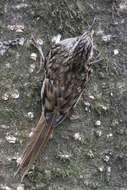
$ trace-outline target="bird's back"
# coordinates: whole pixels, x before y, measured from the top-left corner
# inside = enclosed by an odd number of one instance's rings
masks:
[[[84,58],[83,54],[80,56],[77,55],[77,58],[74,53],[78,45],[81,40],[81,37],[76,37],[74,38],[66,39],[61,41],[57,44],[53,46],[51,50],[47,56],[45,64],[45,69],[46,73],[45,78],[43,84],[42,93],[42,97],[43,109],[47,122],[50,121],[52,115],[55,111],[57,114],[56,121],[56,125],[60,123],[61,120],[65,117],[68,112],[76,102],[79,96],[83,90],[85,86],[89,74],[87,65],[86,63],[88,58]],[[91,51],[92,41],[91,41],[87,43],[90,47],[90,51]],[[87,50],[83,47],[82,51],[87,51],[89,50]],[[85,52],[85,57],[87,53]],[[85,44],[86,46],[86,41]]]

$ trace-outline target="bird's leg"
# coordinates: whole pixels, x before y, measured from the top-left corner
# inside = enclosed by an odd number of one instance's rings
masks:
[[[101,50],[96,57],[94,57],[93,61],[90,61],[90,65],[94,64],[103,60],[105,58],[101,58],[102,50]],[[93,48],[97,51],[98,51],[96,47]]]
[[[103,59],[104,58],[100,59],[90,62],[90,64],[94,64],[103,60]]]
[[[40,67],[38,71],[36,72],[39,73],[40,72],[42,65],[44,65],[45,58],[43,52],[41,45],[40,46],[39,42],[37,42],[37,39],[36,41],[34,37],[32,34],[31,42],[34,47],[39,51],[40,57]]]
[[[81,98],[81,97],[83,93],[83,91],[82,91],[77,100],[75,104],[74,103],[74,107],[76,107]]]

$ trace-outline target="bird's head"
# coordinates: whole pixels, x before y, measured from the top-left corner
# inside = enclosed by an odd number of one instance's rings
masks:
[[[88,31],[85,32],[80,36],[78,41],[74,49],[74,55],[79,57],[86,61],[90,59],[91,57],[92,59],[93,53],[93,32],[94,34],[93,30],[92,30],[95,23],[95,18],[92,24],[89,28]]]

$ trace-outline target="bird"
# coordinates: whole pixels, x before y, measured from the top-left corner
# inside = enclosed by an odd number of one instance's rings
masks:
[[[82,35],[75,37],[65,39],[58,42],[52,46],[49,52],[46,57],[43,56],[43,52],[38,48],[40,52],[42,58],[44,62],[44,78],[41,91],[42,108],[42,112],[39,120],[29,143],[24,151],[18,164],[18,168],[16,174],[23,169],[23,174],[21,180],[22,181],[25,176],[31,168],[34,162],[37,158],[42,150],[44,149],[48,142],[52,133],[54,127],[58,126],[68,115],[69,111],[74,107],[83,91],[86,87],[87,82],[88,82],[91,71],[92,62],[90,61],[93,56],[93,28],[96,19],[94,19],[92,24],[87,31],[85,31]]]

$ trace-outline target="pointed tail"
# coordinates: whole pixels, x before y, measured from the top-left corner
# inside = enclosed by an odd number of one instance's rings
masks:
[[[24,171],[21,181],[22,181],[24,177],[32,166],[34,161],[36,160],[41,150],[45,149],[44,148],[47,144],[50,137],[50,135],[52,131],[53,122],[55,118],[55,115],[53,115],[51,122],[49,125],[47,125],[43,114],[42,114],[38,123],[35,129],[34,133],[31,138],[31,140],[29,144],[26,148],[22,155],[21,159],[18,165],[18,168],[15,175],[23,168],[25,168]]]

